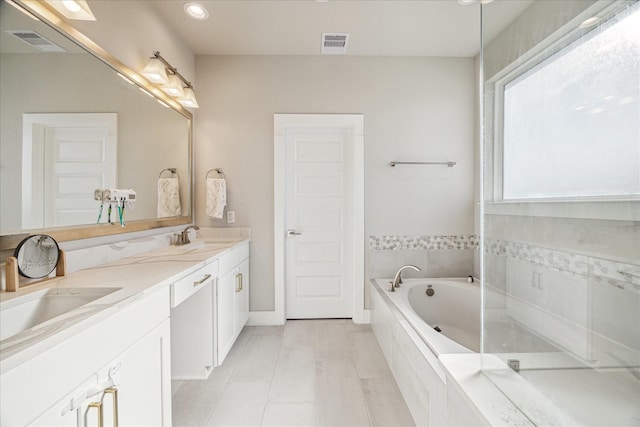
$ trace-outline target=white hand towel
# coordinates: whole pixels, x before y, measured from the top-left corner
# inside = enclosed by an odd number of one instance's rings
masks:
[[[206,184],[206,215],[212,218],[223,218],[224,208],[226,205],[226,180],[219,178],[208,178]]]
[[[158,179],[158,201],[157,214],[158,218],[181,216],[181,210],[179,188],[179,180],[176,176],[175,178],[162,178]]]

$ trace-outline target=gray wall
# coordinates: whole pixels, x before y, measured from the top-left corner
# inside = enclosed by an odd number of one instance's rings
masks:
[[[196,124],[196,223],[201,226],[227,226],[223,220],[212,220],[205,216],[203,183],[206,171],[215,167],[224,168],[228,183],[228,209],[236,212],[236,226],[249,226],[253,232],[251,259],[251,311],[274,310],[273,170],[273,113],[363,113],[365,118],[365,235],[444,235],[473,233],[474,113],[474,62],[472,58],[281,57],[207,56],[196,58],[199,106]],[[375,252],[375,265],[367,270],[386,275],[412,256],[424,258],[427,254],[408,251]],[[421,161],[450,160],[459,162],[454,168],[421,166],[388,167],[391,160]],[[466,254],[462,259],[471,264]]]

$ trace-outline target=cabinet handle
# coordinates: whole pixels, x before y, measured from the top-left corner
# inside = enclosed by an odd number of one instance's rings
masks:
[[[102,402],[90,402],[88,406],[88,411],[92,408],[96,408],[98,412],[98,427],[103,427],[104,422],[103,419],[103,411]]]
[[[236,275],[236,292],[240,292],[242,289],[242,275],[243,274],[239,273],[237,274]]]
[[[244,290],[243,289],[243,274],[241,273],[239,273],[240,279],[240,291]]]
[[[211,278],[211,274],[206,274],[201,280],[197,281],[194,282],[194,287],[200,285],[206,281],[210,278]]]
[[[119,426],[118,415],[118,392],[117,388],[108,388],[104,390],[105,396],[106,394],[110,394],[112,395],[113,403],[113,425],[114,427],[118,427]]]

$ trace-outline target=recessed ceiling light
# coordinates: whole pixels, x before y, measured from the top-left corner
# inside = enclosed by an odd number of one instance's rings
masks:
[[[96,21],[96,18],[93,14],[86,0],[46,0],[50,5],[65,17],[69,19],[76,20]]]
[[[199,20],[205,20],[209,18],[209,12],[205,7],[200,4],[192,2],[187,2],[183,7],[186,14],[194,19]]]
[[[579,26],[579,28],[588,28],[593,26],[597,24],[601,19],[601,18],[597,16],[593,16],[593,17],[587,19],[582,22]]]

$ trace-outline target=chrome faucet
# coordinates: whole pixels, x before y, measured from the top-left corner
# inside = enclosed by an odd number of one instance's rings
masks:
[[[402,282],[401,275],[402,271],[406,269],[410,268],[416,271],[420,271],[422,270],[418,267],[414,265],[405,265],[398,270],[396,274],[389,290],[391,292],[395,292],[395,288],[398,288]]]
[[[189,233],[188,233],[190,229],[199,230],[199,227],[195,225],[189,225],[180,233],[177,236],[175,245],[183,245],[191,243],[189,237]]]

